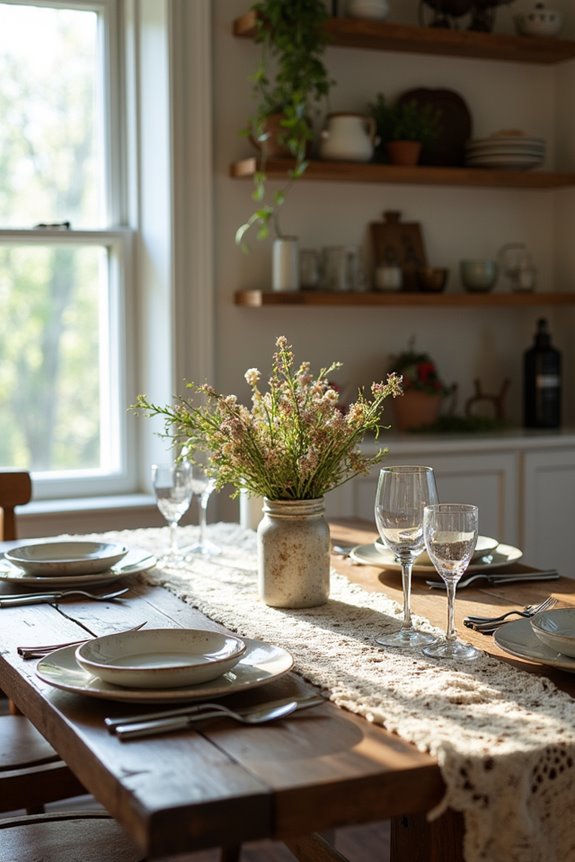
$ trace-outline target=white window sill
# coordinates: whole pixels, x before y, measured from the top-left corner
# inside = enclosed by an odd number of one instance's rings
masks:
[[[19,538],[25,538],[55,535],[66,533],[72,534],[153,526],[164,526],[165,522],[159,513],[153,496],[145,494],[131,494],[105,497],[34,501],[16,510]]]

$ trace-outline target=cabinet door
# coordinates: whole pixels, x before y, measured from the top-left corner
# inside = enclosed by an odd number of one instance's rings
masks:
[[[524,454],[524,466],[522,543],[525,554],[525,561],[532,565],[558,569],[561,575],[575,577],[573,542],[575,503],[575,448],[561,451],[529,452]]]
[[[451,455],[437,455],[424,452],[415,456],[411,453],[408,459],[404,458],[396,463],[426,464],[434,467],[440,502],[474,502],[479,508],[479,527],[481,535],[492,536],[501,542],[516,545],[518,537],[518,525],[516,501],[517,487],[517,459],[513,453],[478,453]],[[376,468],[369,476],[359,477],[327,495],[326,500],[328,517],[358,517],[374,523],[374,503],[379,469]],[[384,465],[391,465],[389,458]]]

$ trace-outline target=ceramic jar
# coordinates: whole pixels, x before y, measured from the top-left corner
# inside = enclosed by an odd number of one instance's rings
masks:
[[[326,128],[322,131],[319,151],[321,159],[360,162],[369,162],[372,158],[377,140],[376,135],[376,124],[374,118],[370,116],[356,113],[332,113],[327,116]]]
[[[330,536],[329,527],[324,517],[324,499],[302,500],[269,500],[264,497],[263,516],[257,529],[258,589],[260,598],[269,606],[287,608],[301,608],[318,606],[327,602],[329,594],[330,554]]]
[[[515,24],[517,32],[522,35],[539,36],[556,36],[560,32],[563,21],[562,14],[558,11],[546,8],[544,2],[537,2],[531,10],[519,15],[515,16]]]
[[[363,19],[382,20],[388,16],[389,12],[389,4],[388,0],[348,0],[346,7],[346,13],[348,17]]]
[[[299,278],[299,243],[297,237],[281,237],[274,240],[272,252],[272,289],[275,291],[295,291],[299,290],[300,283]]]

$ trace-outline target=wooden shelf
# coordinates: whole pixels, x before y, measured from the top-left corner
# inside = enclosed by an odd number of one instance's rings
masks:
[[[438,307],[509,307],[564,306],[575,305],[575,293],[560,292],[504,293],[417,293],[399,292],[395,293],[369,292],[356,293],[350,292],[331,292],[309,291],[279,292],[256,290],[243,290],[235,292],[235,305],[252,308],[260,308],[266,306],[347,306]]]
[[[532,171],[488,170],[484,169],[425,166],[404,167],[384,164],[328,161],[310,161],[301,180],[309,180],[421,185],[543,190],[555,189],[575,185],[575,172],[556,173],[536,170]],[[274,160],[266,161],[266,173],[269,178],[285,181],[294,164],[289,160]],[[231,164],[230,175],[234,178],[251,178],[257,169],[257,157],[250,157]]]
[[[522,63],[555,64],[575,58],[575,41],[550,37],[533,37],[414,26],[346,18],[330,18],[326,25],[329,43],[336,46],[366,49],[451,56]],[[249,12],[233,21],[233,34],[242,38],[253,38],[255,30],[255,13]]]

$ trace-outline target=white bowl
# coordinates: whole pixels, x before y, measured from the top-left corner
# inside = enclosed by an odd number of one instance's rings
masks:
[[[473,561],[489,553],[495,551],[499,544],[497,540],[490,537],[482,536],[478,536],[476,546],[472,558]],[[426,565],[433,566],[433,564],[426,550],[417,556],[414,562],[417,566]],[[377,548],[382,550],[387,553],[388,549],[381,540],[377,539],[375,544]]]
[[[245,642],[234,636],[213,631],[193,629],[150,629],[109,635],[91,640],[79,646],[76,652],[76,659],[83,669],[105,681],[125,688],[146,689],[169,689],[200,684],[217,678],[235,666],[246,650]]]
[[[541,36],[555,36],[560,32],[563,21],[561,13],[555,10],[547,9],[543,3],[536,3],[533,9],[528,12],[514,16],[514,21],[517,32],[522,35]]]
[[[460,272],[461,280],[466,290],[473,292],[488,292],[493,288],[497,280],[498,274],[498,266],[495,261],[486,259],[479,259],[475,260],[462,260],[460,263]]]
[[[118,562],[128,553],[128,549],[122,545],[89,541],[53,541],[55,542],[38,543],[17,547],[5,553],[5,558],[31,575],[46,576],[64,576],[100,573],[109,569]]]
[[[556,608],[538,613],[530,620],[532,629],[537,638],[550,648],[564,655],[575,657],[575,608]]]

